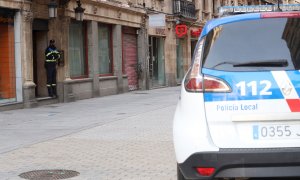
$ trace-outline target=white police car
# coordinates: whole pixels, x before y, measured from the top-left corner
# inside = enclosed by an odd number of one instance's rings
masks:
[[[239,178],[257,178],[280,177],[284,179],[288,177],[300,177],[300,64],[300,11],[290,12],[262,12],[229,16],[213,20],[204,27],[195,51],[192,65],[185,77],[182,84],[181,95],[175,114],[173,128],[174,144],[178,167],[178,179],[204,179]]]

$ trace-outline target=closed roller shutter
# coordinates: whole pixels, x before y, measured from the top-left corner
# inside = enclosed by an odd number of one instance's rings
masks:
[[[137,37],[135,29],[131,28],[123,28],[123,63],[124,73],[127,75],[128,79],[128,83],[129,89],[130,91],[137,90],[138,88],[138,75],[136,70],[137,68]]]
[[[15,67],[14,46],[14,26],[12,25],[8,25],[0,22],[0,75],[0,100],[3,99],[11,99],[16,97],[16,86]]]

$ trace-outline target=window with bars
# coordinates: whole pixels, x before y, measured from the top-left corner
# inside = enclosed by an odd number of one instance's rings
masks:
[[[196,19],[195,3],[190,1],[184,0],[174,0],[173,3],[173,8],[174,14],[182,17],[187,18]]]

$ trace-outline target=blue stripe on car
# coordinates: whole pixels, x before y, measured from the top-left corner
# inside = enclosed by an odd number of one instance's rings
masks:
[[[270,71],[256,72],[231,72],[214,70],[203,68],[201,73],[211,76],[216,77],[222,79],[231,87],[232,91],[231,93],[204,93],[204,98],[206,102],[215,101],[229,101],[250,100],[255,100],[278,99],[285,99],[281,92],[277,84]],[[269,81],[271,84],[269,91],[273,93],[270,95],[260,95],[260,92],[266,87],[264,84],[260,84],[261,81]],[[246,92],[245,96],[241,96],[241,88],[237,87],[236,85],[244,80],[246,85],[245,87]],[[255,81],[257,85],[257,95],[253,95],[252,88],[251,86],[247,86],[247,84],[252,82]]]

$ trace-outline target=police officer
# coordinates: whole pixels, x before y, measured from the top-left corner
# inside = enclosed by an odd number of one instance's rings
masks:
[[[45,62],[45,66],[47,74],[47,83],[48,95],[51,97],[55,97],[57,96],[56,87],[56,66],[60,57],[60,53],[58,51],[55,46],[55,40],[50,40],[50,45],[46,48],[45,53],[46,58]]]

